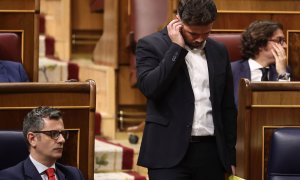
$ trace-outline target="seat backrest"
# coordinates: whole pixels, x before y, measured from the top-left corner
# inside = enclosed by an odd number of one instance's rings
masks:
[[[213,39],[216,41],[223,43],[226,47],[228,51],[231,62],[242,59],[241,50],[241,33],[211,33],[209,36],[209,38]]]
[[[17,164],[21,161],[27,158],[29,154],[27,146],[22,132],[18,131],[0,131],[0,170],[3,169],[13,166]]]
[[[300,179],[300,128],[279,128],[273,132],[272,136],[269,156],[268,169],[268,180],[293,180]]]
[[[21,51],[21,39],[19,35],[15,33],[0,33],[0,60],[9,60],[18,62],[22,62]]]

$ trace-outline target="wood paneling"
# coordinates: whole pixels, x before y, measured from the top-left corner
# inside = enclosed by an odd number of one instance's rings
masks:
[[[104,0],[90,0],[90,11],[95,12],[103,12],[104,4]]]
[[[288,53],[289,60],[289,64],[292,68],[292,72],[293,76],[292,79],[295,80],[300,80],[300,30],[291,31],[293,30],[287,32]]]
[[[118,64],[118,60],[119,56],[118,57],[119,47],[119,14],[119,8],[120,2],[117,0],[109,0],[111,1],[106,1],[104,4],[104,15],[103,30],[103,34],[102,36],[96,45],[93,55],[93,59],[96,63],[109,66],[116,68],[117,68]]]
[[[130,69],[129,68],[128,66],[120,66],[118,74],[118,92],[117,90],[118,96],[118,104],[119,106],[126,105],[144,105],[146,104],[146,100],[145,96],[141,93],[139,89],[132,87],[129,80],[130,79],[129,74]]]
[[[247,13],[242,13],[238,14],[234,13],[219,13],[216,21],[214,24],[213,29],[222,29],[233,30],[238,29],[244,31],[244,29],[248,27],[250,23],[256,20],[261,19],[270,19],[271,17],[271,15],[267,14]]]
[[[227,1],[221,0],[215,0],[218,10],[222,10],[235,11],[239,10],[240,11],[298,11],[300,7],[300,3],[299,1],[291,0],[225,0]]]
[[[72,30],[96,30],[100,31],[101,28],[102,30],[103,24],[103,13],[92,13],[90,10],[90,2],[87,0],[72,0],[71,3],[71,22]]]
[[[114,138],[116,129],[116,84],[115,69],[112,67],[108,67],[96,64],[92,62],[85,60],[77,60],[72,62],[77,63],[80,67],[79,77],[81,80],[92,79],[96,82],[97,86],[96,93],[97,98],[96,101],[96,110],[101,113],[102,120],[101,129],[102,134],[106,136]]]
[[[1,0],[0,3],[1,10],[8,10],[8,11],[12,10],[19,11],[19,10],[26,11],[34,11],[38,9],[39,9],[39,0],[14,0],[12,4],[12,1],[10,0]]]
[[[119,43],[119,47],[118,54],[119,52],[118,64],[129,64],[129,56],[131,52],[130,41],[130,34],[132,23],[131,19],[130,18],[132,14],[129,12],[132,8],[132,4],[129,2],[132,0],[122,0],[120,3],[119,7],[120,15],[119,13],[120,25],[120,29],[118,33]]]
[[[68,61],[70,59],[71,55],[71,4],[71,0],[42,0],[41,3],[41,13],[45,14],[46,23],[46,34],[55,38],[55,53],[54,55],[64,61]]]

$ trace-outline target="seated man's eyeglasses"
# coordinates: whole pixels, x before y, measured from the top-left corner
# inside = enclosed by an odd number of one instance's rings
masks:
[[[60,130],[62,131],[56,130],[52,130],[48,131],[33,131],[33,133],[42,133],[50,137],[55,140],[57,140],[59,138],[60,134],[65,138],[63,139],[67,140],[69,137],[69,131],[67,130]]]
[[[279,37],[276,39],[271,39],[268,41],[272,41],[278,43],[283,46],[284,44],[285,42],[286,44],[286,41],[284,37]]]

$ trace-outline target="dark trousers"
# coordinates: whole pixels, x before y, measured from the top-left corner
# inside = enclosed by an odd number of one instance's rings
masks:
[[[217,150],[216,143],[214,137],[203,137],[205,138],[200,138],[195,141],[191,141],[187,152],[183,160],[176,166],[171,168],[155,169],[148,169],[149,180],[224,180],[225,174],[225,170],[221,163]]]

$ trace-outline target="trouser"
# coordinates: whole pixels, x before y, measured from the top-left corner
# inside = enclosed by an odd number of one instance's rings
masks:
[[[148,171],[149,179],[152,180],[224,180],[225,174],[225,170],[219,158],[215,137],[211,136],[207,136],[203,137],[197,137],[191,140],[186,155],[180,163],[174,167],[169,168],[151,169],[149,167]]]

